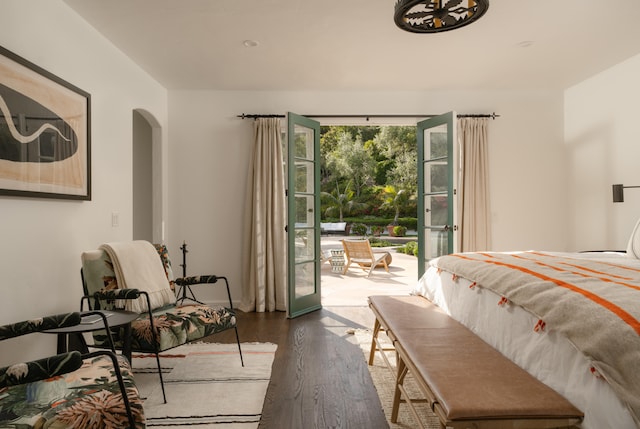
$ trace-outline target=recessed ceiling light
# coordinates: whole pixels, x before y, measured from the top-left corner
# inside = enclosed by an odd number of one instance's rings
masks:
[[[244,40],[243,43],[244,46],[249,48],[253,47],[257,47],[259,44],[258,42],[254,40],[251,40],[247,39],[249,40]]]
[[[523,48],[526,48],[532,46],[534,43],[534,41],[533,41],[525,40],[527,41],[522,41],[516,44],[516,46]]]

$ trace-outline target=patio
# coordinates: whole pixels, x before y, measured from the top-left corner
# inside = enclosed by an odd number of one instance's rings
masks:
[[[353,265],[345,274],[332,272],[331,266],[329,262],[322,264],[321,277],[321,294],[323,306],[368,306],[367,297],[371,295],[385,295],[408,294],[414,287],[418,281],[417,257],[396,252],[394,247],[374,249],[375,250],[385,250],[391,253],[393,260],[389,267],[389,274],[382,268],[376,268],[369,278],[367,272]],[[332,235],[321,237],[321,247],[324,252],[333,249],[342,249],[341,240],[347,236]]]

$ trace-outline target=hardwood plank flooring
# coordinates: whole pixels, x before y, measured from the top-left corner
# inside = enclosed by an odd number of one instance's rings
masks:
[[[337,307],[328,307],[294,319],[287,319],[283,312],[265,313],[238,313],[238,329],[241,342],[272,342],[278,345],[259,428],[297,429],[318,428],[389,428],[373,385],[364,356],[353,335],[346,333],[349,328],[372,329],[374,316],[368,307]],[[211,342],[235,342],[234,331],[226,331],[211,337]]]

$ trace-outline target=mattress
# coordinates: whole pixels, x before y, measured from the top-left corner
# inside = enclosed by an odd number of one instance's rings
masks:
[[[424,296],[442,308],[446,313],[466,326],[484,340],[531,374],[564,396],[586,415],[581,427],[585,429],[630,429],[639,427],[629,404],[621,399],[607,379],[599,370],[600,366],[594,364],[594,359],[578,349],[573,341],[553,327],[546,329],[540,315],[505,298],[505,293],[499,293],[474,280],[472,275],[460,276],[438,267],[440,257],[432,261],[428,269],[416,286],[414,293]],[[640,261],[617,253],[591,253],[569,254],[554,253],[547,255],[580,260],[591,260],[618,266],[628,266],[640,271]],[[636,370],[640,370],[640,361],[631,364]],[[505,255],[521,253],[513,252]]]

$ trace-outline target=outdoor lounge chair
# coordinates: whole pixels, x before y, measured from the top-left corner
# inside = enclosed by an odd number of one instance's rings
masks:
[[[384,268],[389,273],[389,269],[388,267],[392,260],[392,257],[390,253],[386,251],[374,252],[371,247],[368,239],[360,239],[356,240],[350,239],[341,240],[344,248],[346,260],[342,274],[345,274],[352,263],[358,264],[364,271],[368,271],[368,278],[373,271],[373,269],[379,266]]]

